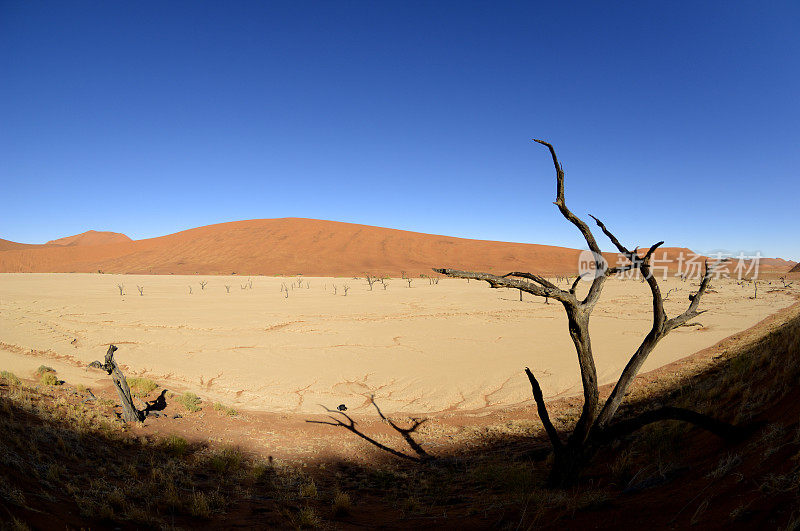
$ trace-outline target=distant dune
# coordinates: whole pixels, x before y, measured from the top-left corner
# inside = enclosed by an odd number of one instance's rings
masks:
[[[296,275],[327,276],[362,275],[366,272],[398,276],[403,270],[411,275],[429,274],[434,266],[502,273],[513,271],[531,271],[546,275],[571,275],[577,271],[579,250],[553,246],[466,239],[346,223],[298,218],[281,218],[240,221],[206,226],[156,238],[133,241],[123,234],[93,231],[52,241],[45,245],[28,245],[0,240],[0,272],[84,272],[178,274]],[[661,265],[674,271],[682,253],[685,259],[694,254],[686,248],[665,248],[656,256],[667,259]],[[616,255],[608,254],[609,261],[616,262]],[[785,266],[782,271],[794,264],[781,261]]]
[[[48,241],[46,245],[60,245],[64,246],[71,245],[78,245],[85,246],[133,242],[130,238],[124,234],[112,232],[101,232],[91,230],[83,233],[54,240]]]

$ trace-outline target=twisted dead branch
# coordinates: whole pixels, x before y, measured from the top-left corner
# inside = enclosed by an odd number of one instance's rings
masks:
[[[644,362],[659,342],[671,331],[703,313],[698,307],[712,277],[713,266],[706,262],[704,275],[697,293],[689,296],[689,305],[683,313],[669,319],[664,309],[664,300],[658,283],[651,270],[650,261],[654,253],[664,242],[660,241],[650,246],[642,256],[637,247],[631,252],[597,217],[591,216],[604,234],[627,260],[627,264],[609,268],[601,254],[601,250],[589,226],[568,208],[565,199],[564,172],[552,145],[542,140],[533,140],[549,149],[556,173],[556,205],[563,217],[577,228],[582,235],[594,258],[595,272],[578,276],[568,290],[562,289],[542,276],[526,272],[512,272],[502,276],[447,268],[438,268],[433,271],[452,277],[486,281],[491,288],[510,288],[560,302],[566,311],[569,332],[575,348],[580,368],[584,402],[579,419],[564,443],[550,420],[539,383],[529,368],[524,370],[531,384],[538,412],[554,451],[554,459],[548,483],[554,486],[566,486],[577,480],[579,474],[601,445],[652,422],[668,419],[685,421],[709,430],[721,436],[727,436],[736,432],[736,428],[696,412],[667,408],[646,412],[633,419],[612,423],[613,418]],[[609,276],[636,269],[650,288],[652,299],[652,327],[628,362],[610,395],[602,405],[600,404],[596,369],[589,332],[589,319]],[[575,292],[581,281],[590,282],[587,294],[581,300]]]

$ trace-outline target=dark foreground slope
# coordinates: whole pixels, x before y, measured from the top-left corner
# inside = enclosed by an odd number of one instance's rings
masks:
[[[10,374],[0,378],[0,519],[7,528],[153,527],[296,527],[373,528],[377,526],[432,528],[686,528],[795,528],[800,520],[800,305],[692,357],[639,378],[624,415],[658,404],[691,407],[752,428],[747,438],[730,445],[708,434],[678,423],[656,424],[603,451],[577,488],[566,491],[547,490],[543,485],[548,463],[547,446],[535,424],[516,433],[505,429],[519,418],[532,418],[531,410],[509,411],[500,425],[486,425],[465,442],[442,451],[434,434],[421,434],[421,441],[440,458],[428,464],[405,463],[377,452],[371,460],[298,462],[263,459],[218,442],[220,422],[243,423],[209,407],[195,414],[178,406],[173,396],[165,413],[187,417],[203,415],[202,424],[214,424],[205,441],[189,443],[178,435],[151,436],[140,428],[123,427],[114,419],[112,395],[70,386],[16,381]],[[577,418],[578,400],[568,398],[552,404],[552,416],[560,427]],[[355,436],[343,430],[323,428],[332,441]]]

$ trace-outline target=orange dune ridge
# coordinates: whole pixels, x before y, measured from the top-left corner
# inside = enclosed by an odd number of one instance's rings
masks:
[[[409,275],[430,274],[433,266],[493,272],[528,271],[544,275],[574,275],[578,268],[579,250],[555,246],[466,239],[339,222],[297,218],[281,218],[240,221],[205,226],[155,238],[134,241],[123,234],[93,231],[52,241],[45,245],[29,245],[0,240],[0,272],[89,272],[155,274],[214,274],[340,276],[371,274],[397,276],[404,271]],[[662,248],[657,253],[660,264],[672,271],[677,270],[681,254],[686,260],[695,254],[686,248]],[[795,263],[781,261],[777,269],[787,272]],[[617,263],[617,255],[609,253],[606,258],[613,264]]]
[[[132,242],[131,238],[124,234],[112,232],[100,232],[92,230],[77,235],[65,237],[59,239],[48,241],[46,245],[96,245]]]

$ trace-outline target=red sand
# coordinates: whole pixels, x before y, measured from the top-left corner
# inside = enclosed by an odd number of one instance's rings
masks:
[[[133,241],[123,234],[93,231],[52,241],[45,245],[29,245],[0,240],[0,272],[92,272],[158,274],[208,274],[341,276],[362,275],[366,272],[397,276],[404,270],[410,275],[429,274],[434,266],[504,273],[517,270],[535,272],[546,275],[569,275],[576,274],[579,250],[553,246],[464,239],[347,223],[297,218],[281,218],[241,221],[206,226],[156,238]],[[675,271],[680,253],[689,256],[693,252],[683,248],[663,248],[658,251],[658,259],[665,251],[670,261],[668,268]],[[781,260],[775,267],[785,273],[794,264]],[[616,263],[616,256],[609,254],[609,260]],[[762,263],[762,270],[773,266]]]
[[[49,241],[48,240],[47,245],[55,245],[70,246],[79,245],[83,246],[133,242],[128,236],[120,233],[110,232],[100,232],[91,230],[80,234],[66,237]]]

